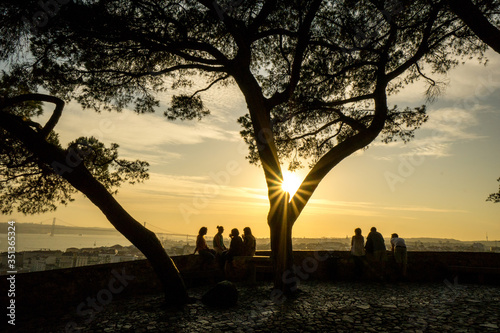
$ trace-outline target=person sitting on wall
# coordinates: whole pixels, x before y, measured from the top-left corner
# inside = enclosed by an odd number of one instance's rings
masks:
[[[213,241],[213,247],[216,253],[216,257],[218,261],[220,266],[223,268],[226,260],[227,254],[227,249],[225,245],[224,244],[223,236],[222,235],[224,231],[224,227],[222,226],[217,226],[217,230],[218,230],[217,234],[214,236]]]
[[[402,277],[406,277],[407,263],[407,248],[404,239],[400,238],[396,232],[391,235],[391,248],[395,261],[398,265],[399,271]]]
[[[231,230],[230,239],[231,237],[230,245],[229,249],[227,253],[227,261],[232,263],[232,259],[236,256],[240,256],[244,255],[244,248],[243,241],[239,235],[239,230],[235,228]]]
[[[254,236],[253,236],[250,228],[246,226],[243,230],[244,232],[243,239],[244,251],[244,255],[249,256],[254,256],[256,251],[256,240]]]
[[[224,240],[222,235],[224,231],[224,227],[222,226],[217,226],[217,230],[218,230],[217,234],[214,236],[213,241],[213,248],[218,256],[219,255],[220,255],[227,251],[227,249],[225,245],[224,244]]]
[[[198,234],[196,242],[196,247],[194,251],[194,255],[197,251],[201,257],[202,256],[204,262],[211,261],[216,258],[215,257],[215,252],[213,249],[209,249],[205,239],[204,237],[207,233],[208,228],[204,227],[201,227]]]

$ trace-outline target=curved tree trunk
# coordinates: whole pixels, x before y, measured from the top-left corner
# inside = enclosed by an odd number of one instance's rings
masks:
[[[447,2],[452,12],[460,18],[480,39],[498,53],[500,53],[500,29],[492,24],[483,14],[477,6],[471,0],[449,0]]]
[[[186,288],[177,268],[162,246],[155,234],[144,227],[130,215],[123,208],[101,183],[96,180],[82,162],[61,149],[47,142],[41,134],[33,130],[18,117],[0,110],[0,126],[17,138],[39,159],[40,163],[52,166],[59,166],[59,175],[68,181],[71,185],[84,194],[100,209],[115,228],[121,233],[144,254],[149,261],[164,287],[166,300],[169,304],[180,305],[185,304],[188,298]]]
[[[168,255],[160,242],[154,233],[149,230],[131,216],[125,210],[105,188],[96,180],[91,176],[85,175],[85,170],[78,170],[81,171],[70,177],[65,177],[74,187],[86,195],[104,214],[114,227],[142,252],[149,261],[164,287],[166,301],[170,304],[180,305],[187,303],[187,293],[185,285],[175,264]]]

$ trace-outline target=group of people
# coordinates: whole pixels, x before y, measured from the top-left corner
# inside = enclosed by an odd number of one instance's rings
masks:
[[[197,252],[206,259],[211,260],[217,258],[222,266],[226,261],[231,262],[235,256],[254,256],[256,249],[256,240],[248,226],[243,229],[243,235],[241,238],[238,228],[231,229],[229,249],[225,246],[223,236],[224,226],[217,226],[218,231],[213,240],[213,249],[209,248],[205,239],[208,230],[207,227],[201,227],[196,241],[196,247],[193,253]],[[387,257],[385,242],[382,234],[373,226],[365,241],[360,228],[355,228],[355,234],[352,238],[351,243],[351,253],[353,257],[355,265],[355,276],[360,279],[363,275],[363,268],[365,264],[365,255],[378,275],[382,275]],[[395,262],[398,266],[400,275],[406,277],[407,261],[407,250],[405,240],[401,238],[396,233],[392,233],[390,242]]]
[[[351,253],[353,257],[355,265],[355,276],[360,279],[363,274],[363,267],[365,263],[364,259],[365,255],[378,275],[382,275],[387,259],[387,253],[384,239],[381,233],[373,226],[365,241],[360,228],[355,228],[355,234],[352,238],[351,243]],[[395,233],[392,233],[390,242],[395,262],[398,265],[399,273],[402,277],[406,277],[407,261],[407,250],[405,240]]]
[[[209,260],[217,258],[222,266],[226,261],[231,262],[235,256],[254,256],[256,249],[256,240],[248,226],[243,229],[243,237],[240,237],[238,228],[232,229],[229,236],[231,240],[228,249],[225,245],[223,236],[224,228],[223,226],[217,226],[218,231],[213,240],[213,249],[209,248],[205,239],[208,229],[205,227],[200,228],[196,243],[196,247],[194,253],[198,252],[202,256]]]

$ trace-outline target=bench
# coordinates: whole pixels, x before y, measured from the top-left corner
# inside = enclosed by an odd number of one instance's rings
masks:
[[[255,256],[235,256],[231,263],[226,262],[224,271],[227,279],[233,281],[246,281],[251,283],[255,283],[257,279],[257,272],[262,273],[271,273],[273,270],[272,265],[272,261],[270,256],[265,256],[257,255]]]
[[[467,276],[472,276],[476,277],[477,281],[483,283],[486,277],[493,277],[498,278],[500,275],[500,267],[489,267],[467,266],[448,266],[447,269],[449,273],[455,275],[460,274],[464,274]]]

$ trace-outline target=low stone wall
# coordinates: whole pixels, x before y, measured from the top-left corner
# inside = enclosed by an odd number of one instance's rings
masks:
[[[21,322],[25,316],[39,316],[43,314],[62,310],[66,313],[74,313],[78,310],[84,311],[100,304],[107,304],[113,299],[142,294],[157,293],[162,291],[161,284],[147,260],[117,263],[21,274],[15,275],[16,293],[16,318]],[[500,253],[429,252],[408,252],[408,280],[413,282],[452,281],[456,277],[446,268],[450,266],[483,267],[500,268]],[[297,278],[304,280],[312,279],[331,280],[349,280],[353,278],[354,265],[349,253],[344,251],[295,251],[294,256]],[[199,256],[195,255],[172,257],[182,274],[188,277],[190,272],[195,272],[201,269]],[[6,306],[8,285],[7,276],[1,276],[0,283],[2,306]],[[477,283],[476,274],[465,274],[458,274],[459,281],[464,283],[469,282]],[[479,282],[484,283],[500,283],[498,276],[483,276]],[[390,278],[394,268],[392,257],[389,252],[386,270],[387,274]],[[196,274],[185,280],[188,286],[193,285]],[[258,251],[257,255],[270,255],[270,251]],[[268,275],[258,275],[258,278],[272,278]],[[201,277],[202,282],[207,281],[206,277]],[[218,272],[215,264],[212,271]]]
[[[456,274],[449,270],[450,266],[493,268],[500,269],[500,253],[470,252],[415,252],[409,251],[408,256],[407,281],[414,282],[441,282],[446,279],[452,280],[456,278],[465,283],[477,283],[500,284],[499,276],[493,274],[480,276],[475,273],[462,273]],[[349,252],[343,251],[294,251],[294,261],[300,276],[305,276],[309,279],[334,280],[352,280],[354,276],[354,262]],[[387,252],[384,275],[389,281],[397,276],[397,268],[391,252]],[[370,262],[367,260],[364,272],[367,279],[374,278],[370,267]]]
[[[138,294],[161,292],[161,284],[147,260],[111,264],[106,264],[28,273],[15,274],[15,290],[16,322],[25,322],[34,317],[40,317],[43,322],[44,314],[65,313],[75,313],[78,309],[83,315],[91,309],[100,309],[102,304],[107,304],[115,299]],[[2,306],[8,303],[7,294],[8,286],[7,276],[1,276],[0,287],[1,291]]]

